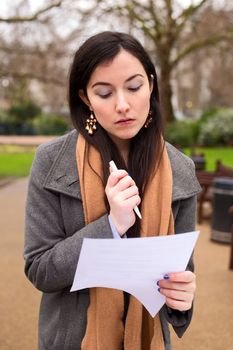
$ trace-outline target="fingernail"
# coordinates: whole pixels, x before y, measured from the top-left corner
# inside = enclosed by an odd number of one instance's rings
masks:
[[[160,292],[160,288],[158,288],[158,292]]]
[[[169,279],[169,277],[166,273],[163,278],[165,279]]]
[[[158,281],[156,283],[159,287],[159,281]]]

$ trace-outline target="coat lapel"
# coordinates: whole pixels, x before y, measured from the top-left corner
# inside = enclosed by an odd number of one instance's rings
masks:
[[[77,138],[77,134],[76,130],[74,130],[68,134],[65,139],[60,150],[49,171],[44,183],[44,188],[50,190],[64,194],[74,198],[81,199],[81,195],[78,175],[76,158],[75,154]]]

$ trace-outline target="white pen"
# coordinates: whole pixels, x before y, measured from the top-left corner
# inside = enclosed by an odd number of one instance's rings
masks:
[[[109,162],[110,168],[113,170],[111,171],[115,171],[118,170],[116,165],[114,161],[113,160]],[[142,217],[138,207],[136,206],[133,208],[135,212],[140,219],[142,219]]]

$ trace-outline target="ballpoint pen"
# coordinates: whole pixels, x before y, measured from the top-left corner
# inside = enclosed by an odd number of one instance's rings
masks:
[[[113,170],[111,171],[115,171],[118,170],[116,165],[113,160],[109,162],[110,168]],[[135,212],[140,219],[142,219],[141,213],[140,212],[138,206],[134,206],[134,208],[133,208]]]

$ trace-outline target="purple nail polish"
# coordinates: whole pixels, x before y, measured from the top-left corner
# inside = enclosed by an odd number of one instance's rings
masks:
[[[156,283],[159,287],[159,281],[158,281]]]
[[[158,292],[160,292],[160,288],[158,288]]]
[[[165,280],[169,279],[169,277],[166,273],[163,277]]]

